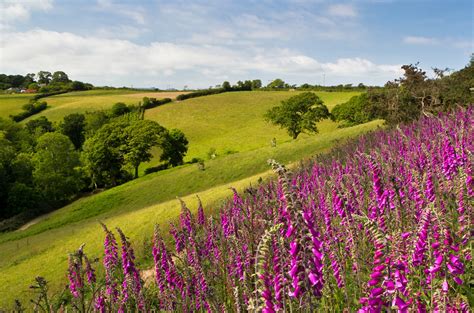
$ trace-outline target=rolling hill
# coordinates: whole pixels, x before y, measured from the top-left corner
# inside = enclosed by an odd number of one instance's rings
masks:
[[[46,216],[37,223],[24,230],[0,235],[0,307],[10,305],[15,297],[26,299],[32,296],[27,292],[29,283],[37,275],[44,276],[51,284],[52,290],[57,291],[65,282],[64,271],[69,250],[83,243],[87,243],[87,250],[94,256],[101,257],[102,233],[97,221],[103,221],[112,227],[120,225],[136,244],[144,246],[145,237],[156,222],[165,228],[179,213],[179,202],[173,199],[177,196],[182,197],[195,210],[195,194],[199,194],[207,209],[231,194],[229,187],[233,186],[241,190],[251,183],[255,185],[260,177],[266,179],[270,177],[266,160],[272,157],[287,165],[325,151],[339,141],[368,131],[380,125],[380,120],[350,128],[337,128],[337,124],[327,121],[320,123],[318,135],[303,135],[293,142],[284,131],[266,123],[262,117],[264,112],[284,99],[293,96],[295,92],[234,92],[175,102],[147,111],[146,118],[155,120],[169,128],[178,128],[184,131],[190,141],[188,158],[195,157],[205,158],[209,148],[216,148],[218,158],[205,161],[205,171],[199,170],[194,163],[148,175],[115,188],[80,199]],[[133,99],[132,94],[82,96],[61,97],[62,104],[57,104],[57,112],[51,118],[84,109],[83,104],[92,103],[99,108],[107,98],[113,103],[125,98]],[[329,108],[350,98],[355,93],[318,93]],[[146,262],[146,256],[138,251],[138,263]],[[277,138],[277,147],[270,147],[271,138]],[[138,102],[143,94],[133,100]],[[27,278],[24,273],[32,273]]]

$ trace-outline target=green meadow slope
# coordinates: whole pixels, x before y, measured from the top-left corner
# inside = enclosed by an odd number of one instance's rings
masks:
[[[43,276],[51,282],[51,290],[56,291],[65,283],[65,271],[67,264],[67,253],[78,247],[81,243],[86,243],[86,250],[93,256],[101,257],[102,232],[98,224],[99,219],[112,227],[120,226],[131,239],[137,248],[138,260],[142,266],[145,259],[144,239],[149,237],[153,224],[158,223],[165,228],[179,213],[179,204],[175,197],[180,196],[195,210],[195,194],[199,194],[207,208],[214,207],[230,194],[229,186],[242,189],[256,183],[258,179],[271,177],[266,160],[273,157],[286,165],[328,150],[336,142],[371,130],[380,125],[380,120],[350,128],[337,129],[337,124],[327,121],[320,124],[320,133],[312,136],[304,135],[293,141],[285,132],[263,121],[262,115],[270,107],[295,94],[294,92],[236,92],[186,100],[181,102],[175,102],[147,111],[146,118],[155,120],[167,127],[182,129],[190,140],[189,157],[204,157],[209,148],[214,147],[219,155],[215,160],[205,160],[206,170],[200,171],[195,164],[187,165],[148,175],[118,187],[78,200],[63,208],[52,213],[27,229],[0,235],[0,307],[10,307],[14,298],[28,299],[31,295],[28,291],[29,282],[37,275]],[[318,93],[330,108],[350,98],[355,93]],[[270,141],[273,137],[277,138],[277,147],[270,147]]]
[[[34,95],[30,94],[0,94],[0,117],[4,118],[8,118],[10,115],[14,115],[20,113],[23,105],[28,103],[29,101]]]

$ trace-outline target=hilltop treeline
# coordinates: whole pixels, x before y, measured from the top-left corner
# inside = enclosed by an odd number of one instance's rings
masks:
[[[150,160],[152,147],[159,147],[161,151],[160,159],[163,168],[180,165],[187,151],[188,141],[183,133],[177,129],[167,129],[153,121],[143,119],[144,108],[140,105],[136,106],[117,103],[109,111],[98,111],[82,114],[76,113],[65,116],[61,122],[53,123],[43,116],[21,125],[12,120],[0,118],[0,231],[14,229],[32,217],[61,207],[84,192],[90,192],[97,188],[111,188],[137,177],[140,164]],[[145,104],[156,103],[161,101],[154,99],[144,99]]]
[[[28,90],[29,92],[54,93],[72,91],[76,91],[89,90],[93,88],[93,85],[88,83],[84,83],[80,81],[72,81],[66,73],[62,71],[57,71],[52,73],[47,71],[39,71],[37,74],[33,73],[29,73],[24,76],[22,75],[12,75],[0,74],[0,90],[8,90],[15,91]]]
[[[390,125],[395,125],[404,122],[409,122],[417,119],[423,114],[435,114],[441,111],[449,110],[458,105],[465,106],[474,102],[474,57],[473,57],[468,65],[462,69],[449,75],[444,75],[446,71],[435,69],[436,78],[429,78],[424,70],[413,64],[401,66],[404,71],[403,77],[386,83],[383,88],[369,88],[366,93],[351,98],[348,102],[337,105],[332,112],[334,121],[343,121],[345,126],[349,126],[364,123],[377,118],[383,119]]]

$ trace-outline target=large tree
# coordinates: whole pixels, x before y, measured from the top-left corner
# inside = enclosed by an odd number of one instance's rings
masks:
[[[64,203],[79,191],[81,187],[81,182],[79,173],[77,169],[80,164],[78,152],[77,154],[72,143],[68,137],[59,133],[46,133],[38,138],[38,142],[36,148],[36,152],[33,157],[35,168],[33,172],[33,178],[36,186],[41,189],[44,196],[51,205],[56,206]]]
[[[265,116],[267,120],[274,124],[286,129],[289,135],[295,140],[301,132],[316,133],[318,132],[316,123],[322,120],[331,117],[328,108],[324,105],[322,100],[315,94],[311,92],[304,92],[281,102],[281,106],[276,106],[267,112]]]
[[[68,115],[64,117],[63,121],[60,125],[60,129],[63,134],[69,137],[69,138],[74,145],[77,150],[81,148],[85,138],[85,115],[78,113],[74,113]]]
[[[124,162],[120,148],[123,144],[123,129],[129,125],[125,122],[117,122],[104,125],[91,137],[84,142],[82,155],[83,159],[84,167],[92,181],[92,183],[95,187],[102,186],[115,186],[120,182],[123,175],[122,167]]]
[[[282,79],[277,78],[277,79],[274,80],[267,85],[267,88],[272,88],[277,89],[284,88],[286,84],[285,83]]]
[[[166,134],[161,146],[163,151],[160,160],[165,161],[172,166],[177,166],[183,164],[183,159],[188,149],[188,141],[183,132],[178,129],[172,129]]]
[[[40,84],[49,84],[51,81],[52,75],[50,72],[46,71],[39,71],[37,75],[37,82]]]
[[[70,82],[68,75],[65,72],[61,71],[57,71],[52,74],[52,78],[51,82],[54,83],[66,83]]]
[[[138,170],[139,166],[142,162],[146,162],[150,160],[152,156],[151,152],[151,148],[158,145],[165,138],[166,129],[154,121],[146,120],[138,120],[133,122],[123,130],[125,136],[123,145],[121,149],[124,155],[124,161],[133,167],[134,171],[134,177],[138,178]]]

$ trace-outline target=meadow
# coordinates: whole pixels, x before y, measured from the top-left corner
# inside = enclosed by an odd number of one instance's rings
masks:
[[[213,160],[205,160],[205,171],[199,170],[195,164],[187,165],[148,175],[118,187],[80,199],[65,207],[52,213],[25,230],[0,235],[0,269],[3,274],[0,278],[0,286],[9,286],[8,290],[1,290],[0,306],[10,305],[16,295],[21,294],[23,299],[28,297],[26,279],[19,274],[29,267],[32,273],[44,276],[52,282],[52,290],[56,291],[64,283],[64,276],[61,271],[65,255],[88,238],[87,246],[99,255],[100,248],[98,220],[110,222],[118,219],[125,230],[137,232],[133,237],[134,242],[141,242],[156,221],[166,227],[170,219],[175,218],[179,212],[178,201],[172,200],[177,196],[184,197],[189,201],[195,197],[191,194],[198,193],[207,206],[220,201],[224,196],[229,194],[229,187],[234,186],[241,190],[252,182],[269,177],[267,159],[275,158],[286,164],[293,163],[327,150],[337,142],[376,128],[381,122],[377,121],[351,128],[338,129],[337,124],[327,121],[321,123],[319,135],[303,135],[295,141],[291,141],[284,131],[265,123],[255,110],[263,113],[282,99],[292,96],[293,92],[237,92],[175,102],[150,110],[146,114],[146,118],[154,119],[168,127],[183,128],[190,141],[190,156],[205,157],[210,147],[216,148],[218,156]],[[349,98],[353,93],[322,93],[322,97],[330,107]],[[236,124],[241,123],[246,126],[237,138],[228,135],[233,131],[238,131]],[[217,126],[213,127],[204,121],[213,116]],[[270,141],[273,137],[277,138],[277,147],[270,147]],[[256,140],[250,140],[253,133],[260,134]],[[246,118],[250,119],[255,125],[246,124]],[[82,103],[89,102],[84,95]]]
[[[8,118],[10,115],[14,115],[20,113],[23,105],[28,103],[30,99],[35,95],[31,94],[0,94],[0,117],[4,118]]]
[[[473,216],[474,191],[473,164],[474,111],[472,107],[447,114],[428,117],[390,131],[382,130],[364,136],[300,166],[293,174],[276,161],[270,162],[279,180],[260,185],[249,193],[234,192],[233,198],[217,209],[210,218],[200,206],[194,214],[188,209],[197,205],[183,202],[179,220],[170,230],[157,227],[148,234],[153,237],[151,244],[143,249],[153,255],[153,274],[145,285],[135,258],[134,246],[121,229],[104,228],[104,255],[102,264],[92,265],[85,256],[89,249],[81,248],[69,257],[67,272],[72,305],[79,307],[94,306],[99,312],[139,310],[237,312],[244,310],[269,313],[278,311],[301,312],[355,311],[360,312],[470,312],[474,302],[472,291],[472,235],[470,227]],[[162,236],[169,232],[173,236],[175,245],[171,249]]]
[[[33,116],[26,120],[34,119],[40,116],[45,116],[51,121],[59,121],[65,116],[72,113],[85,113],[89,111],[93,111],[109,109],[117,102],[122,102],[128,105],[133,104],[137,104],[145,96],[154,97],[159,99],[168,97],[173,98],[182,93],[183,92],[147,92],[124,89],[119,90],[95,90],[72,92],[67,93],[44,98],[42,100],[48,102],[48,108],[39,114]]]

